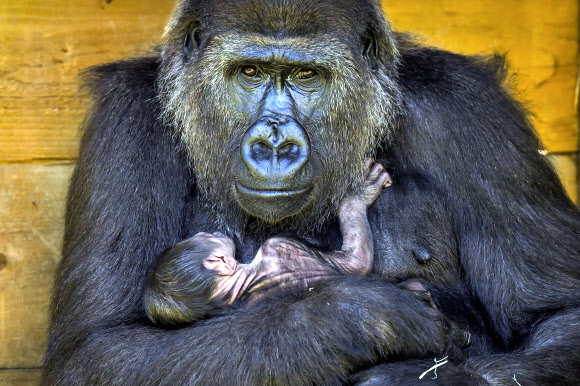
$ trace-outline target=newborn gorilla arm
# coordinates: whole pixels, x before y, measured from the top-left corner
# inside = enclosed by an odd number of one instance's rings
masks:
[[[340,251],[327,251],[319,253],[323,260],[335,266],[344,272],[355,275],[364,276],[372,269],[373,255],[373,242],[367,216],[367,209],[379,196],[383,188],[391,186],[392,181],[389,175],[384,169],[383,165],[367,160],[367,170],[363,191],[359,194],[349,195],[341,199],[338,210],[338,214],[343,243]]]

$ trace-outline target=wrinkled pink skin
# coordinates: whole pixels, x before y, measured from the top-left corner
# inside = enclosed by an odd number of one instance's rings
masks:
[[[221,245],[204,262],[205,268],[215,270],[219,273],[216,290],[212,297],[223,297],[230,305],[243,294],[247,294],[250,302],[258,301],[261,297],[260,291],[267,288],[295,285],[305,289],[319,280],[337,275],[337,270],[349,274],[363,276],[369,272],[372,266],[373,252],[371,236],[366,214],[367,209],[378,197],[383,189],[392,186],[392,180],[381,164],[368,160],[365,165],[367,169],[363,191],[359,194],[344,197],[339,204],[338,213],[343,240],[341,251],[321,252],[316,257],[308,247],[294,240],[282,237],[271,238],[265,241],[250,264],[240,264],[235,261],[235,247],[231,239],[220,233],[199,233],[193,237],[204,239],[211,238]]]

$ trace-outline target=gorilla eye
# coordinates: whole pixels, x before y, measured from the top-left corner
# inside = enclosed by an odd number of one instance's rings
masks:
[[[199,47],[201,43],[201,40],[199,28],[196,26],[189,31],[186,35],[184,41],[184,48],[183,46],[184,51],[185,59],[188,60],[192,53],[194,49]]]
[[[243,69],[241,70],[244,75],[248,77],[257,77],[258,75],[258,70],[255,66],[249,65],[247,65],[241,68]]]
[[[317,74],[317,72],[315,70],[311,69],[302,69],[296,74],[295,79],[309,79],[314,78]]]

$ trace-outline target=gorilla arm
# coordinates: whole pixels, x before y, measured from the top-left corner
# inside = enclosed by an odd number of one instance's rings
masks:
[[[52,307],[51,328],[43,375],[43,384],[224,384],[236,379],[236,384],[276,383],[281,384],[325,384],[345,380],[354,369],[398,354],[413,355],[443,352],[450,339],[464,340],[437,311],[403,290],[365,278],[345,278],[329,283],[302,300],[290,298],[272,300],[181,329],[165,330],[149,324],[141,304],[146,274],[157,254],[181,239],[185,198],[192,190],[187,165],[173,134],[161,124],[154,86],[158,65],[157,58],[146,58],[99,67],[91,73],[95,103],[86,124],[78,164],[71,183],[67,212],[63,259],[57,271]]]
[[[400,80],[407,113],[396,147],[387,150],[390,161],[378,160],[409,176],[419,173],[446,199],[445,205],[451,209],[465,283],[482,315],[488,319],[495,336],[499,337],[496,346],[507,353],[471,357],[464,368],[452,368],[451,363],[438,369],[438,379],[429,382],[444,384],[460,383],[476,372],[493,384],[515,384],[514,377],[522,384],[573,384],[580,376],[580,338],[577,329],[571,328],[580,318],[579,290],[580,286],[580,213],[566,195],[555,173],[538,151],[539,144],[525,111],[509,94],[501,83],[506,71],[502,60],[496,57],[486,62],[437,50],[412,46],[402,50]],[[431,361],[390,363],[371,370],[361,379],[373,384],[416,382],[416,376],[435,364]],[[426,221],[411,215],[405,218],[395,216],[379,219],[374,226],[389,234],[389,238],[405,245],[409,237],[406,225]],[[390,205],[403,206],[393,199]],[[388,256],[399,260],[402,256]]]
[[[45,384],[148,384],[160,381],[165,384],[262,384],[292,385],[299,384],[335,384],[346,381],[351,372],[361,366],[403,353],[413,356],[442,352],[445,348],[446,341],[431,338],[449,334],[438,313],[414,298],[381,283],[355,278],[349,278],[341,283],[329,283],[310,297],[299,301],[286,298],[279,298],[177,330],[165,330],[144,324],[119,322],[114,326],[95,330],[81,339],[76,339],[76,346],[65,361],[57,355],[44,380]],[[391,318],[390,314],[405,315],[405,319]]]

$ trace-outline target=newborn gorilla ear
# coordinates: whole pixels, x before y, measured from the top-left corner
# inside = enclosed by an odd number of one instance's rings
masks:
[[[236,271],[237,263],[235,259],[231,257],[227,256],[219,256],[215,254],[212,254],[204,260],[203,264],[206,269],[216,271],[218,274],[223,275],[231,276]]]

